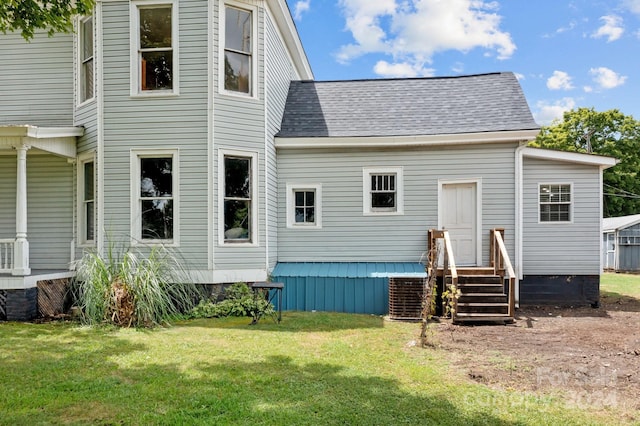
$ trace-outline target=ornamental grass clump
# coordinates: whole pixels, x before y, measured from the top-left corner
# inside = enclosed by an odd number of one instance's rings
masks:
[[[94,252],[87,252],[78,263],[74,297],[76,305],[80,308],[82,320],[89,324],[107,323],[123,327],[149,327],[166,324],[192,309],[196,301],[200,300],[200,293],[196,285],[190,282],[176,255],[164,247],[152,247],[147,255],[131,248],[118,252],[111,245],[104,256]]]

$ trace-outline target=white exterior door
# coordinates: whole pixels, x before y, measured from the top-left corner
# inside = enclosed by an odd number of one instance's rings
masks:
[[[445,183],[441,185],[440,207],[440,228],[448,229],[454,253],[456,265],[467,266],[477,266],[478,244],[478,186],[477,182],[466,182],[464,183]]]

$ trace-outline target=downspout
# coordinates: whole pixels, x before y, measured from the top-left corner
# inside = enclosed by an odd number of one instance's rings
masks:
[[[524,141],[516,148],[515,153],[515,229],[515,253],[514,266],[516,275],[515,290],[515,297],[516,307],[519,307],[519,300],[520,282],[523,278],[522,261],[523,263],[523,151],[529,142]]]

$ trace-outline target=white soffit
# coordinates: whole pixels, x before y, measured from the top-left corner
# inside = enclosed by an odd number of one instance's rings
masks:
[[[57,155],[69,158],[75,158],[76,154],[76,139],[84,134],[84,128],[80,127],[42,127],[27,125],[5,125],[0,127],[0,149],[9,149],[21,145],[28,145],[33,148]]]
[[[569,162],[588,165],[600,166],[604,168],[608,168],[615,165],[620,161],[614,158],[592,154],[564,151],[549,150],[539,148],[525,147],[522,152],[523,156],[529,158],[552,160]]]

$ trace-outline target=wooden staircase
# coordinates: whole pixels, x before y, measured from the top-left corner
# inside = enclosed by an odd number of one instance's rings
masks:
[[[495,229],[491,231],[491,267],[456,267],[447,231],[429,230],[430,249],[439,237],[444,240],[444,266],[428,273],[436,273],[443,278],[444,287],[451,295],[456,293],[457,297],[452,298],[449,304],[453,323],[490,322],[510,323],[514,321],[515,309],[515,300],[514,296],[515,276],[505,249],[502,237],[504,230]]]

